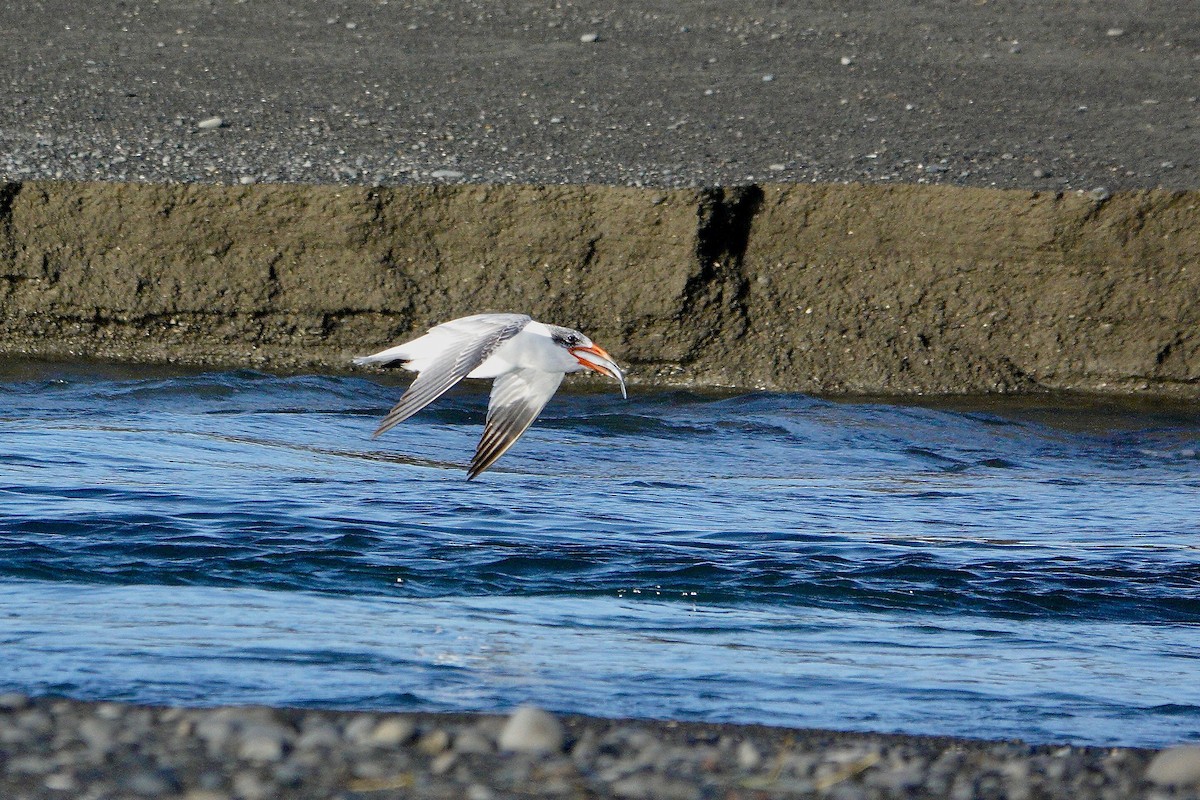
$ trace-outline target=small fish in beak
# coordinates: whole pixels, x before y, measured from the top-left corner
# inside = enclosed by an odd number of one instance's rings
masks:
[[[624,374],[621,369],[604,349],[593,344],[588,346],[578,346],[569,348],[569,352],[585,367],[619,381],[623,397],[627,399],[627,392]]]

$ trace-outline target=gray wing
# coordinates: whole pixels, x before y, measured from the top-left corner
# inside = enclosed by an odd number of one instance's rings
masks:
[[[462,320],[471,324],[452,328],[456,323],[448,323],[445,327],[456,334],[444,351],[421,371],[398,402],[383,419],[372,437],[378,436],[410,417],[445,393],[486,360],[500,345],[520,332],[531,319],[526,315],[496,314],[476,316]]]
[[[485,428],[468,472],[468,479],[472,479],[484,471],[511,447],[539,415],[562,381],[563,373],[531,369],[522,369],[500,376],[495,380],[490,400]]]

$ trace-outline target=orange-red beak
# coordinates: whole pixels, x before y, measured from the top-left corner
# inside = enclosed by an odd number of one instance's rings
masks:
[[[613,378],[619,381],[623,397],[627,398],[626,386],[623,372],[608,353],[597,345],[572,347],[567,350],[584,366],[599,373]]]

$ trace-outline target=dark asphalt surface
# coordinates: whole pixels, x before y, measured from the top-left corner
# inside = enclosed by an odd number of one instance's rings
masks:
[[[424,182],[582,183],[682,186],[777,181],[944,183],[1053,190],[1200,187],[1200,4],[1194,1],[1066,3],[869,0],[836,4],[771,1],[637,0],[619,3],[352,0],[332,3],[148,0],[99,5],[56,0],[15,0],[0,7],[0,179],[400,184]]]

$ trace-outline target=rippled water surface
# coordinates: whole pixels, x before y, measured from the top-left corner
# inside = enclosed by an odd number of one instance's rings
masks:
[[[478,389],[450,396],[376,441],[369,434],[403,386],[367,378],[207,373],[30,363],[7,367],[0,387],[0,690],[178,704],[262,703],[355,708],[498,711],[528,700],[563,712],[1099,743],[1162,744],[1200,736],[1200,410],[1179,405],[1120,405],[1069,398],[925,406],[829,401],[798,395],[715,396],[671,391],[563,391],[519,444],[478,481],[465,482],[463,469],[480,434],[486,398]]]

